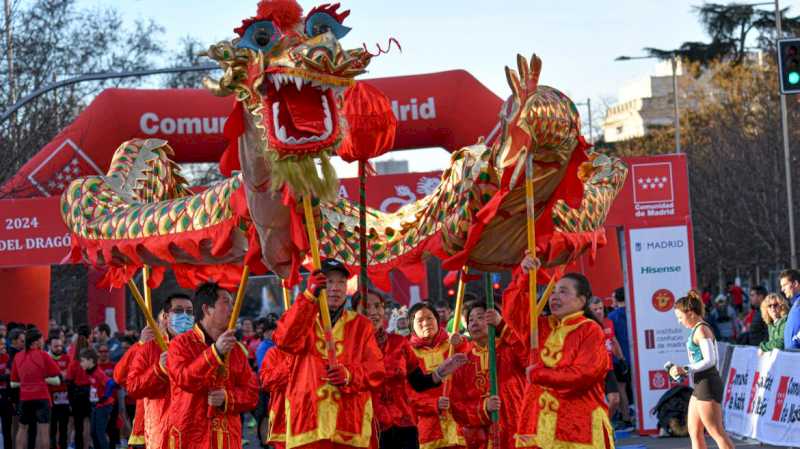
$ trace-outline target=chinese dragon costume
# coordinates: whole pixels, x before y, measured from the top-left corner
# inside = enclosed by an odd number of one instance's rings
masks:
[[[339,4],[318,6],[304,15],[295,0],[260,1],[257,14],[235,29],[237,38],[212,45],[206,53],[225,70],[221,78],[204,83],[216,95],[233,97],[234,107],[224,129],[230,143],[220,161],[222,172],[233,175],[199,193],[190,190],[177,165],[169,159],[173,151],[165,140],[137,138],[119,145],[106,175],[75,179],[62,195],[61,214],[73,236],[72,259],[107,269],[105,285],[122,286],[145,264],[153,268],[151,284],[156,286],[168,267],[185,286],[213,278],[223,285],[236,285],[243,264],[287,278],[295,275],[307,258],[308,244],[299,197],[312,195],[321,254],[344,261],[352,272],[359,272],[358,207],[336,195],[338,182],[329,158],[351,143],[348,122],[342,113],[345,90],[353,86],[375,56],[364,47],[345,51],[339,43],[349,30],[343,23],[350,11],[339,12]],[[537,250],[545,268],[563,265],[605,243],[604,220],[628,170],[617,158],[593,152],[581,136],[579,115],[573,102],[557,89],[537,84],[542,62],[534,55],[530,60],[517,56],[517,70],[505,69],[512,94],[498,111],[503,130],[492,141],[480,141],[454,152],[433,193],[394,212],[367,211],[368,274],[378,287],[387,287],[391,269],[404,270],[432,255],[441,258],[448,269],[466,265],[484,271],[507,271],[518,264],[526,248],[525,159],[530,154],[534,159]]]

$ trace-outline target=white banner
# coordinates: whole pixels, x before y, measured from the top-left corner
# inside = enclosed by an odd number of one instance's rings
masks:
[[[726,431],[755,439],[765,443],[782,446],[800,446],[800,369],[800,353],[780,351],[776,350],[758,357],[756,347],[737,346],[734,349],[726,382],[724,399],[722,404]]]
[[[652,432],[657,430],[657,419],[650,412],[660,398],[670,387],[670,380],[664,369],[665,362],[670,361],[682,365],[687,363],[685,344],[689,331],[678,323],[673,311],[675,300],[687,293],[692,286],[692,270],[690,259],[687,227],[682,225],[669,227],[634,229],[629,230],[630,275],[632,298],[629,311],[633,354],[637,377],[637,408],[639,412],[639,432]]]

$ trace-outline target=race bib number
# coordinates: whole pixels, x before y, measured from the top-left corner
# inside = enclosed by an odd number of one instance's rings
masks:
[[[69,394],[65,391],[61,391],[63,392],[54,392],[53,395],[53,403],[57,405],[65,405],[69,404],[68,395]]]
[[[90,388],[90,398],[89,398],[91,403],[95,403],[99,402],[98,394],[97,392],[97,388],[93,386],[91,387]]]

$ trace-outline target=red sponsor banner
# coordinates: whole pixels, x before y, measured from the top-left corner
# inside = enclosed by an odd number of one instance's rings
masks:
[[[760,372],[756,371],[752,381],[751,386],[750,394],[747,409],[748,414],[752,413],[753,409],[753,405],[756,398],[756,392],[760,376]]]
[[[671,383],[668,374],[663,370],[652,370],[648,372],[649,384],[649,388],[652,390],[665,390],[669,389]]]
[[[59,213],[59,197],[0,201],[0,266],[23,266],[60,264],[69,252],[71,237]]]
[[[688,175],[685,154],[624,158],[629,169],[629,174],[608,215],[605,226],[646,227],[660,226],[681,222],[690,215],[688,184]]]
[[[772,416],[772,421],[780,421],[781,416],[788,389],[789,382],[791,378],[788,376],[781,376],[778,389],[776,395],[775,404]]]

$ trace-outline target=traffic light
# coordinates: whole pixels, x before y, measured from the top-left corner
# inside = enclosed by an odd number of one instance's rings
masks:
[[[779,69],[781,74],[780,83],[781,94],[789,94],[800,93],[800,38],[791,38],[789,39],[783,39],[778,41],[779,61]]]

